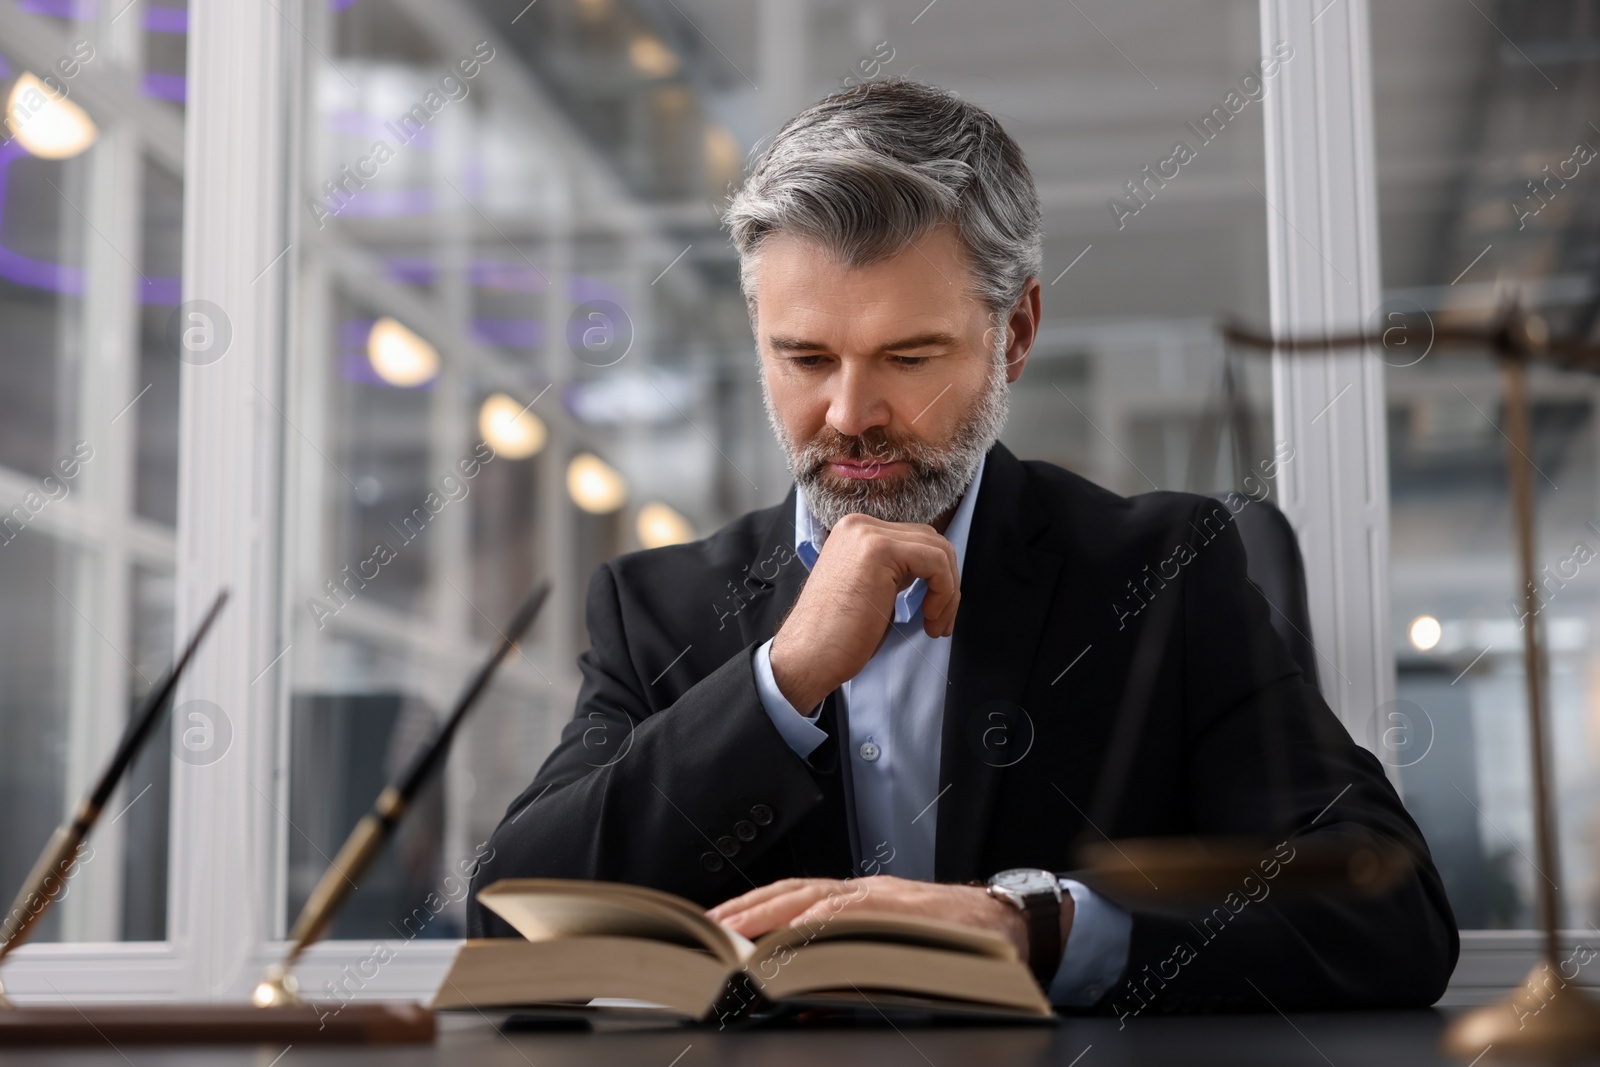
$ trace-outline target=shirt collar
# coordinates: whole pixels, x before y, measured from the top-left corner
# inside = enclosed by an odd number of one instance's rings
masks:
[[[986,454],[980,462],[944,533],[955,551],[959,576],[962,569],[973,515],[986,461]],[[796,552],[808,571],[815,565],[827,532],[819,529],[806,503],[805,494],[796,488],[795,533]],[[920,607],[927,590],[925,581],[919,578],[897,595],[894,620],[898,625],[910,622],[920,611]]]

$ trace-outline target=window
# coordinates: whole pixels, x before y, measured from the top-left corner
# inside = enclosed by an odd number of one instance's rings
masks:
[[[1397,770],[1407,803],[1427,834],[1463,928],[1518,929],[1538,925],[1522,640],[1523,621],[1509,507],[1501,375],[1488,357],[1438,351],[1386,353],[1392,522],[1392,625],[1398,668],[1397,700],[1379,723],[1390,743],[1377,749]],[[1373,33],[1385,310],[1428,314],[1438,325],[1484,323],[1510,298],[1541,315],[1556,334],[1592,337],[1600,301],[1594,285],[1600,134],[1586,109],[1600,66],[1590,41],[1598,31],[1592,6],[1574,2],[1434,10],[1400,3],[1375,6]],[[1536,370],[1530,380],[1540,612],[1550,668],[1545,712],[1550,726],[1561,870],[1544,872],[1562,887],[1566,926],[1583,928],[1600,920],[1600,883],[1596,883],[1596,776],[1600,723],[1594,716],[1600,586],[1589,563],[1600,546],[1595,478],[1596,406],[1600,384],[1591,376]]]
[[[573,707],[586,577],[615,554],[701,534],[782,497],[789,479],[763,416],[749,325],[717,206],[749,154],[780,121],[839,85],[903,73],[948,87],[996,112],[1026,149],[1045,206],[1045,324],[1002,440],[1122,491],[1231,489],[1284,443],[1296,456],[1274,491],[1307,546],[1318,653],[1349,684],[1328,696],[1359,738],[1395,696],[1432,709],[1440,671],[1510,595],[1488,435],[1463,415],[1450,383],[1494,418],[1486,369],[1382,368],[1374,356],[1300,365],[1226,352],[1215,330],[1220,317],[1304,332],[1349,325],[1378,301],[1365,3],[935,4],[920,11],[839,0],[734,5],[591,0],[153,0],[0,0],[0,84],[51,71],[83,40],[95,51],[64,84],[98,136],[66,159],[0,147],[0,494],[0,786],[0,892],[9,892],[140,696],[221,585],[236,596],[180,693],[172,727],[135,767],[89,864],[40,940],[6,967],[7,987],[23,999],[79,990],[118,996],[239,997],[250,989],[337,843],[481,658],[524,588],[548,576],[557,595],[459,739],[447,770],[300,974],[312,991],[385,937],[409,946],[363,993],[415,996],[433,987],[463,924],[461,885],[449,880],[535,771]],[[1422,300],[1510,268],[1500,241],[1483,261],[1407,258],[1465,227],[1499,160],[1566,147],[1552,111],[1476,156],[1481,113],[1520,106],[1527,87],[1470,12],[1441,35],[1385,1],[1374,21],[1386,295]],[[1483,860],[1451,883],[1495,870],[1488,825],[1526,836],[1516,776],[1479,775],[1476,824],[1430,774],[1463,756],[1440,711],[1437,750],[1396,774],[1448,865],[1475,826]],[[1558,563],[1587,504],[1588,388],[1541,382],[1544,469],[1569,492],[1544,498],[1545,557]],[[1566,327],[1587,329],[1581,174],[1540,210],[1538,294]],[[1584,570],[1551,609],[1570,803],[1586,800]],[[1510,721],[1515,662],[1491,650],[1461,680],[1473,724]],[[1388,639],[1425,611],[1442,620],[1435,650],[1405,654],[1396,695]],[[1390,499],[1381,489],[1384,398],[1394,436],[1395,611],[1384,598]],[[217,357],[181,359],[172,333],[201,300],[217,333]],[[1524,51],[1576,29],[1501,22]],[[1444,71],[1436,99],[1401,59],[1414,53]],[[1502,735],[1483,732],[1464,758],[1480,768]],[[1591,72],[1582,59],[1559,59],[1575,90]],[[1571,824],[1568,864],[1581,863],[1585,826]],[[450,905],[410,923],[430,892]],[[1509,895],[1504,924],[1530,921]]]
[[[15,893],[43,843],[97,774],[129,712],[170,660],[175,527],[177,373],[163,338],[178,301],[181,229],[181,114],[145,107],[153,93],[126,97],[117,90],[140,79],[148,53],[182,48],[184,9],[147,7],[120,20],[88,3],[15,2],[0,7],[0,81],[8,120],[0,150],[0,516],[0,791],[10,815],[0,827],[0,892]],[[164,736],[147,751],[115,799],[68,893],[35,936],[43,941],[165,940],[169,779]]]

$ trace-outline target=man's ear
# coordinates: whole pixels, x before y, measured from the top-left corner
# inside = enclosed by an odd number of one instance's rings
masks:
[[[1025,283],[1023,292],[1010,312],[1007,323],[1010,338],[1006,352],[1008,382],[1015,382],[1020,378],[1037,337],[1041,318],[1041,288],[1037,276],[1030,276]]]

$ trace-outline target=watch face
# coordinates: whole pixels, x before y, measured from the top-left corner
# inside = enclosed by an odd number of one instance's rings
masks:
[[[1016,868],[997,873],[990,880],[991,884],[1020,895],[1027,895],[1039,893],[1048,893],[1057,888],[1059,883],[1056,874],[1045,870],[1030,868]]]

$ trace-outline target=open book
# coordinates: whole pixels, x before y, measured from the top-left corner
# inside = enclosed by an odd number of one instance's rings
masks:
[[[433,1003],[434,1009],[583,1005],[594,999],[644,1001],[695,1020],[727,1020],[767,1008],[795,1009],[883,1005],[961,1015],[1048,1019],[1052,1008],[1010,942],[998,935],[936,920],[887,914],[839,913],[807,925],[777,929],[752,942],[709,919],[697,904],[661,891],[625,884],[541,879],[511,879],[497,882],[478,893],[479,901],[514,927],[524,938],[471,940],[461,948]]]

